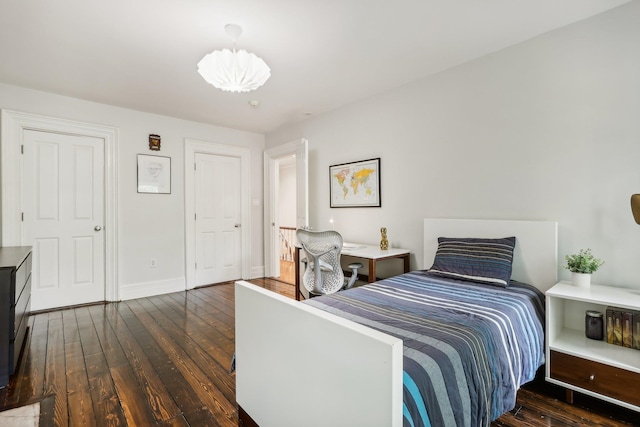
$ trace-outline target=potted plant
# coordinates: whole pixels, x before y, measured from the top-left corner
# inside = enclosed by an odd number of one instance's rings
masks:
[[[565,268],[572,272],[572,282],[574,286],[583,287],[587,288],[590,286],[591,274],[598,270],[604,263],[602,259],[595,258],[590,249],[581,249],[578,253],[565,256],[566,263]]]

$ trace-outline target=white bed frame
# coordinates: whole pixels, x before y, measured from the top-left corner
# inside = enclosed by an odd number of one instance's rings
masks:
[[[332,427],[361,425],[388,427],[402,426],[402,341],[398,339],[240,280],[235,286],[236,354],[236,399],[239,406],[261,427],[313,426]],[[424,219],[424,267],[430,268],[437,246],[437,237],[480,237],[491,238],[517,236],[512,278],[531,284],[545,291],[557,282],[557,222],[432,219]]]

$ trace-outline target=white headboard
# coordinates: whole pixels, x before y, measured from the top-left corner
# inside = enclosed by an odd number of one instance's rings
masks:
[[[424,218],[424,269],[430,268],[433,262],[437,248],[437,237],[445,237],[498,238],[516,236],[516,244],[514,252],[512,279],[533,285],[544,292],[557,282],[558,269],[557,232],[557,223],[549,221],[519,221]]]

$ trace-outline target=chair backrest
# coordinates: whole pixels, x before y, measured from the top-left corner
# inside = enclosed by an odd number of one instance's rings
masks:
[[[303,283],[306,289],[313,294],[328,294],[336,292],[342,288],[344,284],[344,275],[340,263],[340,258],[343,242],[342,236],[337,231],[321,231],[319,232],[299,229],[295,232],[298,240],[308,257],[306,269],[303,276]]]

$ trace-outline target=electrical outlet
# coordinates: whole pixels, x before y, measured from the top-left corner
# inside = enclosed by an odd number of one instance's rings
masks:
[[[155,257],[154,259],[153,257],[150,261],[150,266],[151,268],[155,268],[157,265]]]

